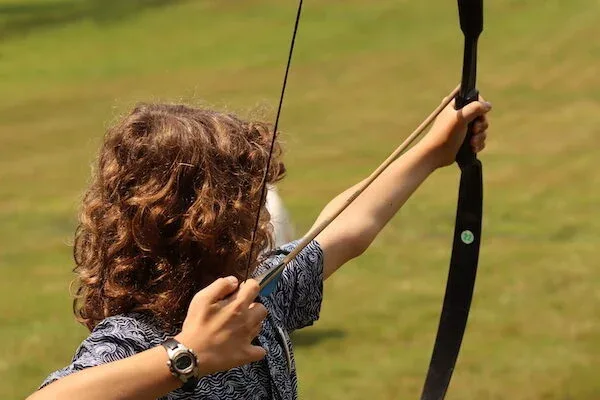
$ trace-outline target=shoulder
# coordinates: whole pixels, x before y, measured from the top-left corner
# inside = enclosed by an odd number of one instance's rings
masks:
[[[109,317],[100,322],[83,342],[78,351],[88,351],[103,362],[107,362],[126,357],[148,349],[156,345],[162,341],[165,336],[155,325],[150,317],[140,313],[133,313],[129,314]]]
[[[41,388],[56,380],[81,370],[126,358],[155,346],[164,340],[167,336],[157,328],[150,317],[139,313],[108,317],[99,323],[77,349],[70,364],[63,368],[54,372],[48,376],[41,386]]]
[[[300,263],[319,263],[323,256],[323,251],[320,245],[316,240],[312,240],[298,255],[295,260]],[[298,246],[300,240],[297,240],[286,244],[280,247],[281,250],[287,253],[291,252],[294,248]]]
[[[301,240],[299,239],[285,244],[268,253],[265,254],[265,259],[253,274],[255,276],[259,276],[275,266],[281,261],[298,246]],[[323,251],[320,245],[316,240],[312,240],[288,265],[288,267],[296,265],[308,265],[322,266],[323,255]]]
[[[127,338],[137,338],[141,340],[148,340],[163,336],[165,335],[158,327],[150,315],[142,313],[130,313],[106,318],[97,325],[91,333],[89,337],[104,337]]]
[[[302,275],[321,276],[323,272],[323,251],[320,245],[316,240],[313,240],[293,258],[286,267],[283,275]],[[279,262],[299,245],[300,240],[296,240],[282,246],[277,250],[278,254],[270,264],[273,266]]]
[[[323,292],[323,250],[317,241],[313,240],[284,268],[276,284],[277,286],[269,296],[262,298],[263,302],[274,316],[282,321],[288,332],[310,325],[319,318]],[[283,253],[269,260],[269,265],[263,272],[277,265],[283,258],[298,246],[299,240],[285,245],[278,249]]]

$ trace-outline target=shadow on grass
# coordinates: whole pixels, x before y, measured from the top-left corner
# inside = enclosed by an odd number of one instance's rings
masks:
[[[67,0],[50,2],[46,1],[37,1],[18,2],[16,0],[12,3],[6,3],[0,4],[0,38],[4,39],[28,34],[79,21],[87,20],[99,24],[109,24],[126,18],[144,10],[163,7],[183,2],[187,0],[81,0],[77,1]]]
[[[318,344],[324,341],[339,339],[343,338],[346,335],[344,331],[337,329],[305,329],[300,331],[295,332],[291,335],[291,339],[295,347],[310,347]]]

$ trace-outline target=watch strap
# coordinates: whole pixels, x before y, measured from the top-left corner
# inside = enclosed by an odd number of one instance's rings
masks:
[[[165,349],[173,351],[174,350],[180,345],[180,342],[173,338],[169,338],[160,344],[165,348]]]
[[[198,382],[199,382],[199,378],[195,377],[191,377],[182,385],[181,389],[186,392],[193,392],[197,386]]]

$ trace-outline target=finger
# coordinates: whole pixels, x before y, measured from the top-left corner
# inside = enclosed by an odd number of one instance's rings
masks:
[[[482,143],[479,143],[472,145],[472,148],[475,153],[479,153],[480,152],[485,148],[486,144],[484,142],[480,142]]]
[[[259,303],[252,303],[248,308],[248,312],[247,316],[249,324],[254,325],[260,325],[267,316],[268,312],[265,306]]]
[[[459,115],[465,122],[469,123],[473,121],[480,116],[482,116],[491,110],[491,104],[486,102],[473,101],[475,102],[470,103],[458,111]]]
[[[239,291],[236,294],[236,300],[241,303],[244,308],[249,308],[250,304],[255,300],[259,293],[260,289],[259,283],[253,279],[249,279],[241,283]]]
[[[471,145],[476,146],[480,145],[480,144],[484,143],[487,137],[487,133],[485,131],[474,135],[473,136],[471,139]]]
[[[266,350],[263,348],[259,346],[250,346],[247,351],[247,355],[246,360],[248,363],[262,360],[266,355]]]
[[[210,285],[199,292],[198,292],[197,296],[202,296],[209,300],[212,303],[216,302],[223,299],[235,291],[237,287],[238,279],[232,276],[225,278],[220,278],[215,281]]]
[[[477,135],[478,139],[481,143],[485,143],[485,142],[487,139],[487,130],[485,130]]]
[[[488,129],[489,125],[488,120],[483,117],[478,117],[475,121],[473,125],[473,132],[474,134],[478,134],[483,132]]]
[[[257,337],[258,337],[260,333],[262,330],[262,323],[259,323],[252,328],[250,335],[250,339],[252,340]]]

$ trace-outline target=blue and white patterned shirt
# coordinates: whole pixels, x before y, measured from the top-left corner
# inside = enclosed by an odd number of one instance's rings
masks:
[[[263,360],[201,378],[195,390],[187,393],[178,388],[161,399],[170,400],[193,399],[250,399],[254,400],[271,399],[289,400],[297,398],[297,380],[296,371],[289,334],[293,331],[313,324],[319,318],[323,289],[323,253],[319,244],[314,240],[284,269],[276,290],[270,296],[259,299],[269,311],[258,339],[261,345],[268,353]],[[98,324],[77,350],[70,365],[49,375],[40,387],[43,387],[60,378],[80,370],[125,358],[157,346],[168,337],[173,335],[158,329],[149,316],[137,313],[108,317]],[[282,246],[282,252],[270,258],[257,269],[257,276],[276,264],[299,243],[297,241]],[[283,337],[290,349],[289,360],[282,342]]]

